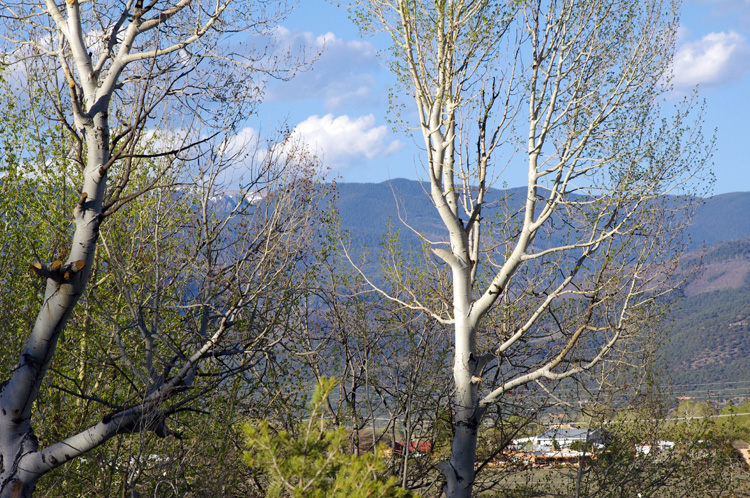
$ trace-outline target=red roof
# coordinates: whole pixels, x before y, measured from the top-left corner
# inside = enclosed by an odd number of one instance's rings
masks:
[[[432,450],[432,443],[428,441],[410,441],[409,446],[409,453],[430,453]],[[397,441],[394,445],[394,451],[397,453],[402,453],[404,446],[404,441]]]

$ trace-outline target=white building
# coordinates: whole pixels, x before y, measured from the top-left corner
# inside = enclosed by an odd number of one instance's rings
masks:
[[[567,429],[553,428],[537,436],[517,439],[511,441],[515,449],[547,453],[558,450],[568,449],[576,441],[592,443],[597,447],[601,447],[603,438],[601,432],[587,429]]]

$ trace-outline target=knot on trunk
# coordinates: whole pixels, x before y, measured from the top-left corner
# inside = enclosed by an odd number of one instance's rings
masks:
[[[53,263],[45,265],[39,262],[35,262],[31,266],[32,271],[39,277],[44,278],[51,279],[59,283],[67,283],[79,272],[85,267],[85,260],[79,260],[72,262],[63,265],[60,260],[55,260]]]

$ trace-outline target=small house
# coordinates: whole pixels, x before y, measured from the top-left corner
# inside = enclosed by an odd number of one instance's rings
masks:
[[[529,438],[524,438],[513,441],[513,445],[518,449],[524,449],[547,453],[564,449],[569,449],[575,442],[588,443],[600,446],[603,441],[602,433],[598,431],[586,429],[570,429],[552,428],[537,436]]]

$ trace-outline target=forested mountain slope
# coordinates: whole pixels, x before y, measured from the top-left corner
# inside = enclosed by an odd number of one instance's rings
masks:
[[[735,396],[750,397],[750,310],[750,238],[736,240],[720,241],[706,248],[704,252],[695,251],[687,259],[702,257],[702,269],[699,275],[685,290],[685,296],[667,324],[671,327],[669,342],[663,346],[662,353],[679,394],[686,394],[703,398],[727,399]],[[730,211],[719,215],[724,219],[731,217]]]
[[[670,341],[662,347],[663,356],[670,367],[670,372],[680,394],[725,394],[726,389],[741,381],[750,379],[750,286],[745,285],[739,288],[719,290],[686,297],[672,316]]]

